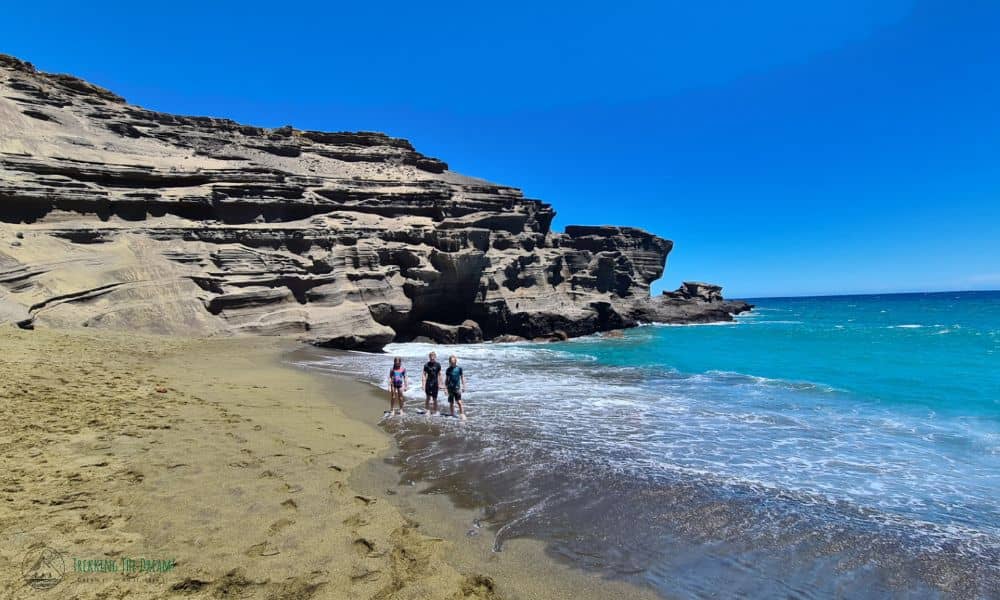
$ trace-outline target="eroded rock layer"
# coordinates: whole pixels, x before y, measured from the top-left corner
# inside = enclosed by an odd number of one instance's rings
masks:
[[[662,273],[672,242],[633,228],[571,226],[563,234],[549,231],[554,212],[548,204],[524,197],[520,190],[457,174],[442,161],[419,154],[407,141],[372,132],[337,133],[247,126],[226,119],[170,115],[133,106],[114,93],[71,76],[42,73],[18,59],[0,55],[0,320],[22,325],[113,327],[182,334],[237,332],[296,335],[312,343],[347,348],[379,348],[390,341],[426,336],[443,341],[490,339],[503,335],[530,338],[579,335],[630,326],[651,316],[649,287]]]

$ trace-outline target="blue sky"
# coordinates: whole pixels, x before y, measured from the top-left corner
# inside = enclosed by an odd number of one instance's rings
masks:
[[[5,6],[0,28],[0,50],[33,62],[42,70],[73,73],[112,89],[136,104],[170,112],[223,116],[259,125],[335,130],[378,130],[409,139],[424,153],[445,159],[456,171],[519,187],[529,196],[551,202],[559,213],[554,226],[609,223],[639,226],[676,241],[660,290],[690,279],[721,283],[731,297],[957,289],[1000,289],[1000,21],[1000,3],[990,1],[936,2],[839,0],[835,2],[423,2],[182,2],[18,2]]]

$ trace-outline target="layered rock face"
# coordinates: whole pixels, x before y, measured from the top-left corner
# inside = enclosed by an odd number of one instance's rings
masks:
[[[568,226],[564,234],[549,231],[554,212],[548,204],[524,197],[520,190],[453,173],[443,161],[420,154],[407,141],[372,132],[339,133],[253,127],[218,118],[176,116],[135,107],[113,93],[71,76],[40,73],[29,64],[0,54],[0,319],[27,327],[41,325],[128,328],[174,334],[252,333],[297,335],[311,343],[346,348],[376,349],[391,341],[425,336],[440,341],[472,341],[506,335],[530,338],[579,335],[630,326],[650,315],[649,285],[660,276],[673,243],[635,228]]]

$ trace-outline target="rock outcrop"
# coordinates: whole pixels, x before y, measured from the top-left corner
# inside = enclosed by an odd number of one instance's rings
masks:
[[[551,231],[552,207],[516,189],[453,173],[444,162],[417,152],[409,142],[379,133],[302,131],[289,126],[271,129],[244,125],[226,119],[170,115],[131,105],[117,94],[71,76],[44,73],[17,59],[0,54],[0,319],[27,327],[40,325],[128,328],[174,334],[252,333],[269,335],[292,334],[319,345],[371,349],[421,336],[443,342],[488,340],[499,336],[544,337],[586,334],[632,326],[639,320],[657,320],[659,301],[649,300],[649,285],[661,276],[672,242],[634,228],[570,226],[562,234]],[[715,300],[672,298],[670,302],[688,306],[691,320],[718,318]]]
[[[752,309],[753,305],[741,300],[726,301],[723,297],[721,286],[697,282],[684,282],[678,290],[671,292],[664,292],[661,296],[638,301],[630,314],[640,322],[677,324],[723,322],[732,321],[734,316]]]
[[[717,285],[700,282],[683,282],[680,288],[673,292],[664,292],[663,295],[671,298],[690,299],[700,300],[706,302],[716,302],[723,301],[722,291],[722,287]]]

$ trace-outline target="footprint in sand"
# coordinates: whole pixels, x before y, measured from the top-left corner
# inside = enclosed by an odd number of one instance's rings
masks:
[[[360,513],[351,516],[344,520],[343,524],[353,527],[362,527],[370,524],[370,521],[361,514]]]
[[[269,526],[268,531],[269,535],[274,535],[295,524],[295,520],[283,518],[276,521]]]
[[[281,506],[292,510],[297,510],[298,507],[296,502],[292,499],[288,499],[281,503]]]
[[[369,582],[377,580],[381,575],[381,571],[377,569],[370,569],[363,565],[356,565],[352,571],[351,576],[351,580],[354,582]]]
[[[213,582],[190,578],[187,578],[171,586],[171,591],[186,593],[191,593],[200,591],[210,585]]]
[[[127,470],[122,474],[125,481],[131,484],[138,484],[142,483],[145,477],[144,474],[134,470]]]
[[[248,556],[274,556],[280,554],[280,552],[274,545],[266,541],[261,543],[253,545],[244,552]]]
[[[112,525],[113,517],[109,515],[95,514],[83,514],[80,519],[95,529],[106,529]]]
[[[362,557],[371,556],[375,550],[375,544],[372,542],[364,538],[358,538],[353,542],[353,546],[358,556]]]

